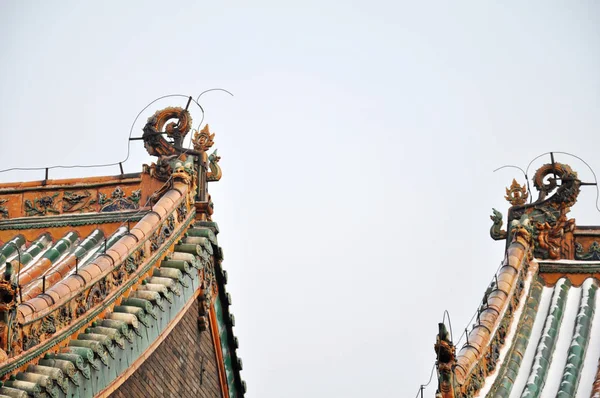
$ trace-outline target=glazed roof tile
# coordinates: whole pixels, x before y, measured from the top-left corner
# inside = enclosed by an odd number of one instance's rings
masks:
[[[203,143],[192,156],[184,154],[161,157],[158,165],[145,166],[142,174],[22,183],[0,184],[0,311],[5,315],[0,333],[0,396],[77,396],[81,387],[85,386],[85,396],[105,393],[114,379],[158,343],[192,303],[199,299],[202,307],[199,323],[204,331],[208,328],[208,308],[215,313],[210,328],[223,363],[221,386],[233,397],[244,396],[246,386],[241,377],[242,361],[237,355],[238,342],[233,333],[234,318],[230,311],[231,298],[225,289],[228,274],[222,268],[222,251],[217,242],[218,226],[210,220],[212,205],[206,187],[206,181],[217,181],[221,175],[215,160],[204,152],[211,146]],[[180,108],[169,108],[163,112],[165,118],[180,118],[188,112]],[[169,155],[173,148],[168,144],[160,148],[158,155]]]
[[[600,227],[580,227],[566,215],[575,203],[580,189],[584,184],[569,166],[554,162],[552,157],[552,163],[543,166],[534,174],[533,183],[540,192],[538,201],[526,203],[529,192],[515,181],[506,191],[506,198],[512,205],[508,211],[508,231],[500,229],[503,225],[501,213],[493,209],[491,235],[494,240],[506,240],[503,264],[487,289],[474,317],[474,323],[460,348],[454,346],[451,335],[442,322],[435,346],[437,356],[438,382],[437,396],[448,398],[483,396],[500,398],[531,397],[600,397],[600,294],[598,290],[600,283]]]
[[[56,242],[43,254],[39,260],[29,266],[29,271],[23,270],[24,275],[20,275],[21,294],[23,294],[23,302],[18,309],[20,321],[27,322],[43,315],[44,311],[56,304],[51,300],[49,304],[45,297],[38,297],[42,292],[41,285],[45,277],[47,285],[44,293],[52,297],[56,295],[63,299],[79,292],[82,287],[100,278],[110,271],[113,265],[125,259],[133,250],[139,239],[123,234],[123,227],[119,227],[113,234],[121,237],[117,240],[113,239],[109,247],[107,238],[106,245],[100,240],[103,235],[101,231],[96,230],[82,241],[78,241],[78,233],[70,232]],[[188,189],[187,185],[179,184],[176,190],[172,190],[165,194],[139,222],[131,228],[131,232],[137,231],[145,237],[151,233],[166,214],[174,210],[176,203],[184,196]],[[77,253],[83,257],[90,249],[95,249],[94,254],[101,250],[102,256],[96,255],[83,264],[79,264],[78,275],[72,273],[78,261]],[[22,305],[36,310],[26,315],[21,309]]]
[[[498,371],[486,377],[479,396],[525,397],[542,396],[575,396],[587,397],[591,396],[594,383],[598,384],[598,362],[600,358],[600,317],[597,313],[600,302],[597,278],[586,277],[581,285],[575,286],[566,278],[562,278],[552,286],[544,286],[543,280],[535,272],[528,277],[524,298],[513,315],[521,321],[516,323],[508,333],[505,347],[499,352]],[[599,393],[597,386],[593,392]]]

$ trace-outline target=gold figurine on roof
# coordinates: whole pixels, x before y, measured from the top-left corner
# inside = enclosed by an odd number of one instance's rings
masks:
[[[193,137],[192,141],[194,148],[194,150],[198,151],[202,151],[206,152],[213,146],[215,133],[210,134],[209,126],[207,123],[201,131],[195,131]]]
[[[513,206],[520,206],[525,204],[528,198],[528,193],[525,185],[521,186],[514,178],[511,185],[509,188],[506,188],[506,194],[505,199]]]

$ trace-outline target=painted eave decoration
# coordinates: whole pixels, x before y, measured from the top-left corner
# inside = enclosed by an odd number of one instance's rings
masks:
[[[171,107],[158,111],[149,118],[143,130],[144,146],[150,154],[157,157],[155,164],[144,165],[141,173],[115,176],[0,184],[0,396],[20,397],[33,396],[106,396],[123,382],[122,374],[163,338],[162,332],[169,329],[179,314],[195,300],[201,304],[198,319],[200,330],[213,330],[215,349],[220,359],[221,389],[226,397],[243,397],[247,386],[241,378],[242,361],[237,355],[238,342],[233,333],[234,318],[230,311],[231,298],[226,291],[227,273],[222,267],[223,254],[217,240],[218,226],[212,221],[213,205],[207,187],[209,182],[218,181],[222,175],[216,151],[209,155],[214,138],[207,125],[193,135],[193,149],[181,149],[183,138],[191,131],[191,117],[186,109]]]

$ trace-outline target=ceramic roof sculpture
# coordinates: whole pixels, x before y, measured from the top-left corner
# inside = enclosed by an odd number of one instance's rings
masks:
[[[437,358],[438,389],[435,396],[445,398],[474,397],[600,397],[600,315],[595,313],[600,304],[598,289],[600,270],[600,227],[579,226],[566,215],[575,203],[583,185],[578,176],[568,165],[552,162],[541,167],[533,176],[533,183],[538,193],[538,199],[533,201],[525,186],[521,186],[515,181],[506,191],[506,198],[511,204],[507,218],[508,227],[503,231],[502,214],[495,209],[492,216],[493,224],[490,232],[493,239],[506,241],[505,259],[494,280],[485,293],[472,328],[466,335],[465,343],[460,349],[456,348],[442,323],[435,347]]]
[[[166,108],[149,117],[142,139],[149,153],[158,157],[156,163],[144,167],[141,173],[89,178],[0,184],[0,397],[189,396],[242,397],[246,386],[240,377],[242,363],[236,354],[237,340],[233,334],[234,318],[229,309],[231,299],[225,288],[228,273],[222,268],[223,253],[217,242],[218,226],[211,219],[213,208],[206,182],[219,180],[222,175],[216,154],[207,156],[214,139],[207,126],[193,135],[194,150],[182,149],[183,138],[191,129],[191,116],[185,108]],[[173,139],[173,144],[166,140],[165,135]]]

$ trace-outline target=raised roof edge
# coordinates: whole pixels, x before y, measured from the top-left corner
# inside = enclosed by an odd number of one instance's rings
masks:
[[[170,248],[180,239],[182,234],[194,221],[195,213],[192,206],[186,218],[179,224],[177,229],[163,242],[161,246],[140,264],[140,268],[119,286],[111,291],[99,303],[85,311],[79,318],[74,317],[73,321],[50,338],[13,358],[0,368],[0,376],[11,372],[43,354],[56,345],[67,339],[102,313],[119,299],[136,283],[141,279],[160,258],[165,256]],[[46,317],[61,309],[65,305],[74,300],[79,295],[94,288],[100,281],[125,262],[128,257],[124,255],[119,262],[92,280],[88,282],[77,291],[73,292],[57,303],[44,309],[38,309],[34,306],[38,310],[24,317],[22,325],[26,326],[41,321]],[[152,234],[162,227],[162,223],[158,223],[149,232],[141,242],[127,253],[131,254],[135,252],[152,238]],[[185,199],[185,194],[169,211],[165,219],[177,212],[178,205]],[[23,302],[22,306],[29,306],[29,302]],[[128,238],[125,236],[120,239]]]
[[[23,182],[5,183],[0,184],[0,194],[12,194],[33,191],[43,191],[67,188],[65,189],[92,188],[101,187],[119,184],[135,184],[141,182],[141,173],[130,173],[121,175],[83,178],[61,179],[43,181],[45,180]]]
[[[104,213],[89,213],[67,214],[62,214],[54,216],[36,217],[24,217],[0,220],[0,230],[18,230],[37,229],[53,227],[76,226],[117,222],[129,221],[140,221],[150,208],[142,209],[127,210]]]
[[[532,240],[531,227],[527,219],[520,223],[515,223],[510,232],[511,240],[506,251],[505,258],[494,286],[489,289],[478,312],[478,323],[486,327],[475,327],[467,335],[467,342],[456,355],[455,348],[443,324],[440,324],[440,329],[435,346],[437,357],[436,366],[438,370],[438,392],[442,398],[455,398],[470,394],[476,394],[483,384],[484,378],[496,370],[497,356],[489,354],[491,350],[500,350],[507,343],[499,332],[502,328],[506,334],[513,322],[513,313],[523,299],[526,278],[531,278],[537,270],[530,269],[530,263],[537,265],[531,253],[532,249]],[[501,291],[505,294],[494,294]]]
[[[172,202],[168,209],[165,209],[165,216],[161,217],[156,212],[148,213],[137,223],[131,229],[132,234],[137,230],[141,231],[144,235],[144,239],[138,242],[136,241],[132,246],[125,244],[131,237],[129,234],[122,237],[102,256],[81,268],[80,271],[91,271],[92,279],[87,281],[86,285],[73,291],[61,301],[45,308],[38,308],[36,305],[37,312],[28,315],[23,318],[22,323],[26,324],[40,319],[80,293],[82,289],[85,290],[107,276],[114,268],[126,261],[128,257],[141,248],[144,248],[145,243],[151,238],[153,234],[162,227],[162,222],[169,216],[173,215],[177,207],[185,198],[185,194],[187,191],[188,186],[182,183],[178,190],[172,190],[167,192],[153,207],[156,209],[163,207],[167,200]],[[110,257],[112,268],[98,267],[98,263],[105,257]],[[170,194],[180,195],[175,203],[169,198]],[[147,221],[151,217],[158,217],[158,222],[152,223]],[[95,265],[102,271],[99,273],[94,272]],[[119,251],[114,250],[120,245],[125,247]],[[63,282],[76,277],[74,275],[64,280]],[[148,222],[149,228],[141,224]],[[47,291],[52,291],[56,288],[52,287]],[[181,196],[181,191],[185,193]]]

